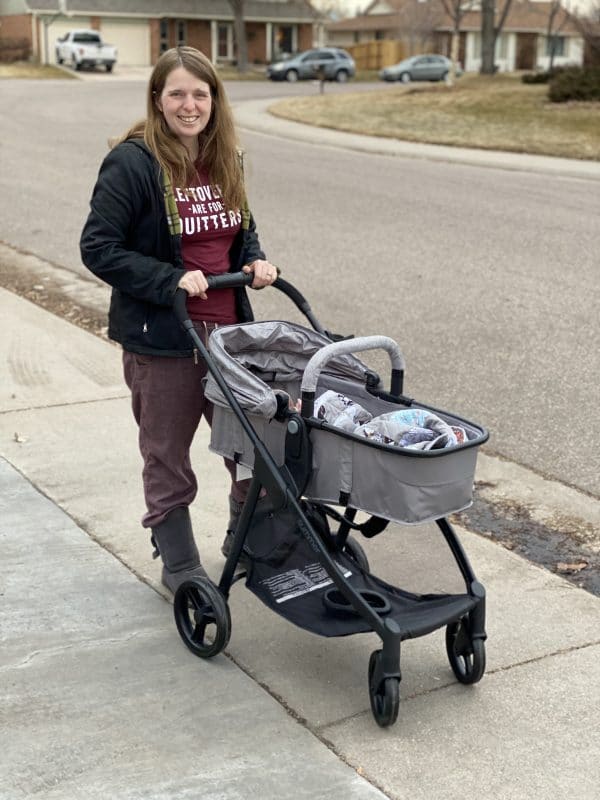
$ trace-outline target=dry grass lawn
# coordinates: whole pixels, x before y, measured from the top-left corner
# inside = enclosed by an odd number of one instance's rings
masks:
[[[489,78],[467,75],[459,79],[452,88],[443,84],[422,84],[405,87],[396,84],[371,92],[328,95],[326,89],[323,95],[285,100],[274,105],[269,109],[275,115],[318,126],[412,141],[586,159],[600,160],[600,103],[579,103],[553,104],[547,100],[547,86],[522,84],[519,75],[500,75]]]
[[[51,65],[43,65],[27,62],[14,62],[12,63],[0,63],[0,79],[7,78],[61,79],[73,79],[75,76],[67,71]]]

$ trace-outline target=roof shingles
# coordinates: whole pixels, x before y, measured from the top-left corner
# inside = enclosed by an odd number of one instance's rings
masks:
[[[159,18],[164,17],[184,19],[202,18],[219,19],[231,19],[233,14],[229,0],[204,0],[201,4],[194,0],[111,0],[66,0],[66,10],[74,14],[88,16],[117,15],[121,17],[129,15],[138,17]],[[247,20],[256,19],[292,19],[311,22],[319,15],[306,0],[245,0],[245,16]],[[27,4],[31,11],[58,12],[59,0],[29,0]]]

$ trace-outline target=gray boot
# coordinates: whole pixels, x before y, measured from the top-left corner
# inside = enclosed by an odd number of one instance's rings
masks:
[[[186,580],[192,577],[208,577],[200,562],[199,554],[194,540],[189,510],[186,506],[176,508],[168,514],[164,521],[152,528],[152,542],[155,547],[154,557],[160,555],[163,562],[163,567],[161,579],[163,584],[175,594],[178,587]]]

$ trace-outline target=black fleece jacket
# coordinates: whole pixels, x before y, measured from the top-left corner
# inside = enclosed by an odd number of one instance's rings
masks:
[[[109,337],[121,343],[124,349],[137,353],[170,356],[186,356],[191,354],[190,340],[171,312],[177,284],[185,271],[181,255],[181,237],[170,234],[168,225],[158,163],[140,139],[125,141],[112,149],[102,163],[91,201],[91,210],[81,236],[80,247],[83,263],[96,275],[112,287],[109,315]],[[239,271],[244,265],[265,257],[260,245],[253,220],[251,216],[249,228],[240,230],[230,251],[231,271]],[[236,304],[239,322],[252,321],[253,315],[245,289],[236,289]]]

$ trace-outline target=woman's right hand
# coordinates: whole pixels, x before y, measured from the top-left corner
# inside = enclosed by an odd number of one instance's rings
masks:
[[[181,278],[178,284],[178,287],[183,289],[187,292],[189,296],[196,297],[206,300],[207,298],[206,292],[208,288],[208,284],[202,270],[192,270],[186,272]]]

